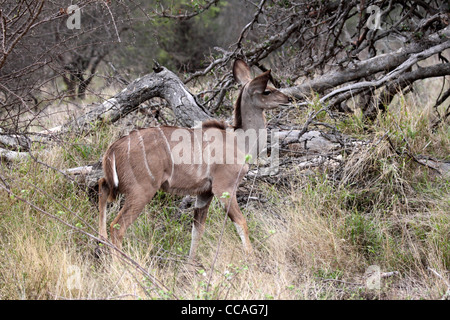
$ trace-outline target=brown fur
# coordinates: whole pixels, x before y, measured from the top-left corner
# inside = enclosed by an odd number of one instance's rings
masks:
[[[229,127],[228,126],[224,121],[220,121],[213,119],[211,120],[209,120],[202,122],[202,129],[215,128],[222,129],[220,130],[225,130]]]
[[[242,123],[241,104],[242,90],[240,91],[234,106],[234,120],[233,127],[236,129],[242,128]]]

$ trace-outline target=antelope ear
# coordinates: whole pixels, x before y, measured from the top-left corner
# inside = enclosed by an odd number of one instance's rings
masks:
[[[269,70],[265,72],[258,76],[249,83],[248,90],[252,93],[263,93],[265,90],[267,86],[268,80],[269,82],[271,70]]]
[[[247,83],[247,82],[251,81],[252,77],[251,76],[251,71],[248,65],[242,60],[237,59],[234,63],[233,68],[233,74],[234,78],[238,83],[243,84]]]

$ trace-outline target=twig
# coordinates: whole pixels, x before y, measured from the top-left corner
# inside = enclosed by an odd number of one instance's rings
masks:
[[[421,161],[414,155],[410,152],[410,146],[408,142],[405,138],[401,129],[399,125],[395,122],[395,124],[400,132],[402,133],[402,139],[404,142],[406,147],[405,150],[406,155],[412,160],[417,163],[421,165],[429,168],[436,171],[438,174],[442,175],[442,172],[438,169],[430,165],[425,162]],[[403,153],[398,150],[397,149],[394,145],[389,135],[386,136],[387,140],[392,149],[401,157]]]
[[[381,273],[380,276],[382,278],[386,278],[398,275],[401,273],[398,271],[391,271],[393,272],[389,272]]]
[[[239,37],[237,42],[233,45],[236,45],[238,49],[239,48],[241,47],[241,43],[243,39],[245,34],[253,25],[253,24],[257,22],[258,20],[259,15],[262,13],[262,9],[266,1],[267,0],[261,0],[260,4],[258,5],[258,9],[255,13],[253,18],[252,21],[247,24],[242,30]]]
[[[113,14],[110,9],[110,8],[106,0],[104,3],[108,10],[111,16],[111,17],[115,30],[118,40],[119,44],[121,41],[117,27],[115,21]]]
[[[446,101],[450,96],[450,88],[438,99],[433,107],[438,116],[438,118],[432,126],[433,129],[436,129],[438,125],[442,122],[444,122],[449,115],[448,108],[447,106],[447,112],[446,114],[442,116],[439,114],[438,107]],[[443,83],[445,83],[445,77],[442,79],[444,79]]]

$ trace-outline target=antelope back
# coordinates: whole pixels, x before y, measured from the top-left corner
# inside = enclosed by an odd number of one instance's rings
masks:
[[[223,175],[235,175],[239,172],[247,173],[247,167],[243,168],[245,161],[244,153],[239,149],[236,136],[231,128],[226,131],[223,124],[211,122],[200,128],[160,127],[135,130],[113,143],[105,154],[103,161],[105,176],[110,186],[114,186],[120,193],[129,194],[137,188],[141,189],[143,192],[151,186],[176,194],[198,194],[210,191],[212,182],[223,178]]]

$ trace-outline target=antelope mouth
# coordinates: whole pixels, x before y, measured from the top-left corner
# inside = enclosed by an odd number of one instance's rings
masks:
[[[293,101],[289,101],[291,102],[280,104],[279,106],[280,108],[287,109],[294,107],[294,105]]]

